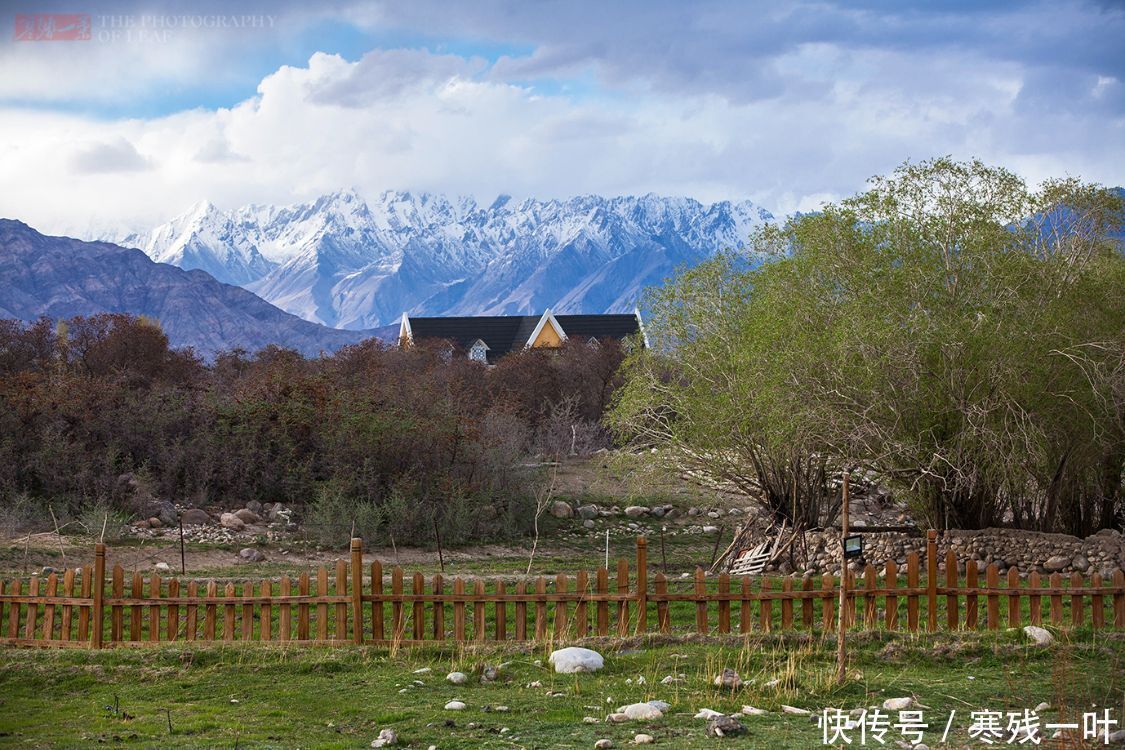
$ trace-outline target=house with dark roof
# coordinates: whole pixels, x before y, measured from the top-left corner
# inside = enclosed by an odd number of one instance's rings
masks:
[[[465,353],[470,359],[491,365],[507,354],[528,349],[557,347],[569,340],[578,340],[593,345],[605,339],[624,341],[633,336],[647,346],[639,310],[628,314],[556,315],[549,309],[540,316],[413,317],[403,312],[398,340],[403,347],[424,340],[444,340]]]

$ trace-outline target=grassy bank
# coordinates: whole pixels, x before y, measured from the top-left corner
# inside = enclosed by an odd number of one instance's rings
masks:
[[[714,747],[716,740],[705,737],[706,722],[692,717],[701,707],[733,713],[746,703],[771,711],[764,717],[742,717],[751,734],[728,743],[746,747],[803,748],[821,746],[821,732],[809,718],[780,713],[781,703],[817,711],[825,707],[852,708],[881,704],[888,697],[913,696],[933,726],[925,741],[936,748],[950,711],[957,710],[948,747],[968,747],[969,712],[976,710],[1018,711],[1047,701],[1052,707],[1043,721],[1075,720],[1094,705],[1122,710],[1125,699],[1125,637],[1076,629],[1045,650],[1028,647],[1021,633],[912,636],[864,632],[853,635],[848,682],[834,686],[834,643],[797,634],[724,640],[590,641],[608,658],[605,671],[587,675],[557,675],[545,664],[549,647],[426,648],[389,653],[386,649],[242,647],[123,649],[105,652],[4,650],[0,656],[0,744],[15,747],[79,747],[107,743],[133,747],[366,748],[382,727],[394,727],[404,747],[448,749],[484,747],[589,748],[601,737],[624,747],[640,731],[654,736],[658,744],[676,748]],[[601,723],[617,705],[654,698],[673,704],[665,718],[651,722]],[[443,678],[452,669],[463,671],[508,662],[496,683],[453,686]],[[727,665],[739,671],[747,685],[735,694],[711,686],[711,677]],[[443,710],[444,703],[457,698],[469,706],[461,712]],[[583,723],[588,715],[600,723]]]

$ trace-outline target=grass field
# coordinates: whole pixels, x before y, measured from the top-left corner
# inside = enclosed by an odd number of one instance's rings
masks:
[[[550,646],[405,649],[235,646],[199,648],[167,647],[94,652],[5,650],[0,656],[0,745],[12,747],[81,747],[102,744],[131,747],[290,748],[366,748],[384,726],[396,729],[400,746],[416,748],[590,748],[601,737],[625,747],[639,731],[652,735],[658,745],[679,748],[713,747],[720,741],[705,736],[706,721],[692,717],[701,708],[736,713],[745,703],[769,710],[768,716],[742,718],[750,733],[722,743],[755,748],[806,748],[822,746],[821,730],[808,718],[778,712],[783,703],[817,712],[826,707],[848,709],[878,705],[890,697],[914,696],[932,727],[924,739],[932,747],[985,747],[967,737],[971,710],[1020,711],[1048,702],[1042,721],[1080,720],[1081,712],[1109,706],[1119,717],[1125,705],[1125,635],[1081,629],[1060,633],[1058,643],[1046,649],[1029,648],[1022,633],[910,635],[879,633],[853,633],[847,683],[834,686],[834,642],[799,634],[717,639],[592,640],[586,643],[606,655],[606,669],[594,675],[556,675],[545,662]],[[603,723],[605,716],[619,705],[654,698],[673,704],[665,718],[651,722]],[[443,678],[452,669],[468,672],[506,662],[496,683],[453,686]],[[748,683],[734,694],[712,687],[710,678],[729,665]],[[947,718],[956,710],[948,744],[939,743]],[[467,703],[460,713],[442,709],[453,698]],[[659,683],[670,674],[679,682]],[[899,736],[891,729],[888,746]],[[600,723],[582,723],[588,715]]]

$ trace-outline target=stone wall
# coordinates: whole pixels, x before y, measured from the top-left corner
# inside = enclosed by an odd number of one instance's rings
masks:
[[[973,531],[949,530],[938,534],[939,569],[944,571],[945,551],[952,548],[957,556],[961,574],[967,561],[973,562],[982,573],[990,563],[995,563],[1001,574],[1005,574],[1010,566],[1016,566],[1023,576],[1035,570],[1042,574],[1056,573],[1090,575],[1098,571],[1106,579],[1118,568],[1125,569],[1125,537],[1118,531],[1104,530],[1084,539],[1062,534],[1051,534],[998,528]],[[887,561],[894,559],[901,569],[906,563],[906,555],[913,550],[919,552],[924,572],[926,543],[925,537],[898,533],[885,532],[881,533],[863,533],[865,550],[863,559],[850,565],[854,571],[869,562],[881,571]],[[814,573],[839,573],[839,532],[812,532],[806,536],[810,561],[798,567]],[[783,562],[777,569],[790,573],[788,563]]]

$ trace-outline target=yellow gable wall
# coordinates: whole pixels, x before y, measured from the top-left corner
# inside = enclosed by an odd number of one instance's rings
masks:
[[[562,340],[551,323],[547,322],[542,328],[531,347],[557,347],[561,345]]]

